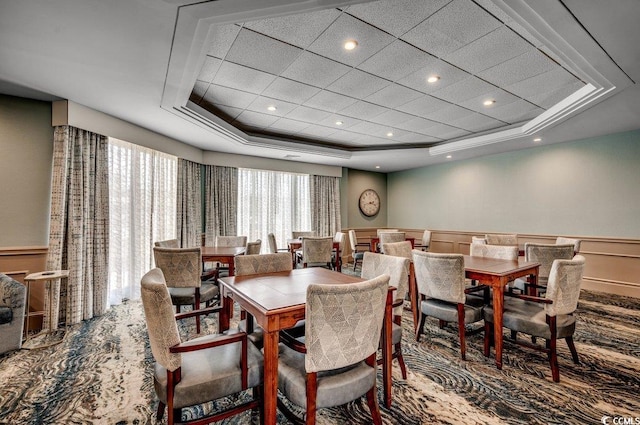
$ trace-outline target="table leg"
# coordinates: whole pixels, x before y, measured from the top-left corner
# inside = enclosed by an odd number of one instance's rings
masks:
[[[393,291],[389,291],[387,294],[387,301],[385,307],[385,312],[383,326],[383,344],[382,348],[383,366],[384,403],[387,408],[391,408],[392,398],[392,361],[393,357],[392,346],[392,317]]]
[[[219,332],[224,332],[230,328],[230,323],[231,313],[233,306],[233,299],[226,296],[222,298],[223,306],[219,313]]]
[[[493,286],[493,299],[494,321],[494,339],[496,362],[497,369],[502,369],[502,358],[503,336],[503,316],[504,288],[507,282],[501,282],[497,287]]]
[[[263,341],[264,347],[264,421],[265,425],[275,425],[277,416],[277,401],[278,379],[278,371],[279,331],[265,332]]]

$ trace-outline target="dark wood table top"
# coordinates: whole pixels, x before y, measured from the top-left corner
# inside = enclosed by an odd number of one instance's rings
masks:
[[[466,272],[474,272],[494,275],[497,276],[506,276],[512,274],[512,273],[530,269],[532,267],[540,265],[536,262],[525,261],[522,257],[517,260],[510,260],[487,258],[464,255],[464,266]]]

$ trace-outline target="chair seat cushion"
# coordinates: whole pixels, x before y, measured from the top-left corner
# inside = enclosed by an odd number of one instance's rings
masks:
[[[175,387],[174,406],[178,408],[195,405],[237,393],[243,390],[241,384],[241,370],[240,365],[241,343],[237,342],[204,350],[182,353],[181,380]],[[249,388],[262,384],[263,370],[263,357],[260,351],[252,344],[247,344],[248,362],[248,384]],[[154,384],[159,400],[166,404],[167,376],[166,369],[158,363],[155,364]],[[206,341],[216,335],[211,335],[189,340],[191,341]]]
[[[342,405],[361,397],[376,384],[376,370],[363,362],[358,363],[341,369],[318,373],[317,408],[329,407]],[[278,385],[281,392],[292,402],[302,408],[306,408],[306,382],[305,355],[289,348],[283,344],[280,344],[278,375]]]
[[[4,324],[11,323],[13,315],[11,308],[6,306],[0,306],[0,324]]]
[[[354,252],[353,254],[353,258],[358,260],[362,260],[364,255],[364,252]]]
[[[184,288],[175,288],[169,287],[169,292],[171,296],[172,302],[175,305],[193,305],[195,302],[194,288],[190,287]],[[200,289],[200,301],[205,302],[210,301],[218,297],[219,293],[219,288],[217,284],[208,282],[202,282]]]
[[[421,301],[421,310],[423,314],[448,322],[457,322],[458,320],[457,304],[432,298]],[[476,322],[482,319],[482,313],[484,304],[482,299],[477,297],[467,297],[467,301],[465,304],[465,324],[468,324]]]
[[[395,323],[392,323],[392,345],[394,345],[400,343],[402,339],[402,326]],[[383,339],[381,338],[379,344],[380,349],[383,345]]]
[[[546,322],[546,314],[544,308],[544,304],[526,301],[516,298],[505,297],[503,320],[503,326],[514,331],[521,332],[534,336],[549,339],[551,336],[550,328]],[[568,336],[572,336],[575,330],[575,316],[571,315],[558,315],[556,318],[557,336],[560,339]],[[484,312],[484,320],[493,323],[493,307],[486,306]]]

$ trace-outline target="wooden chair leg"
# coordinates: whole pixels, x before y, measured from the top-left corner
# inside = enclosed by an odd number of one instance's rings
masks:
[[[443,320],[440,320],[439,318],[438,325],[440,329],[442,329],[446,326],[447,322]]]
[[[569,336],[565,338],[565,339],[568,346],[572,355],[573,360],[575,364],[580,364],[579,358],[578,355],[572,336]]]
[[[367,399],[367,403],[371,413],[373,424],[378,425],[382,425],[382,420],[380,411],[379,406],[377,400],[377,389],[375,384],[366,394]]]
[[[306,425],[315,425],[316,421],[316,414],[317,408],[316,404],[317,394],[317,373],[307,373],[306,392],[307,405],[306,410]]]
[[[516,341],[518,332],[514,330],[511,330],[511,339],[514,341]]]
[[[161,402],[159,402],[156,415],[157,421],[160,422],[164,416],[165,404]]]
[[[426,315],[422,313],[420,313],[420,317],[418,326],[416,332],[416,341],[419,342],[420,340],[420,336],[424,331],[424,326],[426,318]]]
[[[550,358],[550,362],[552,373],[552,377],[554,382],[559,382],[559,368],[557,356],[557,337],[556,316],[547,316],[547,319],[551,333],[551,336],[549,340]]]
[[[466,360],[466,354],[465,331],[465,306],[463,303],[459,303],[457,307],[458,311],[458,329],[460,341],[460,346],[461,356],[462,360]]]
[[[492,331],[493,333],[493,327],[491,323],[485,320],[484,325],[484,356],[489,358],[490,354],[490,347],[493,336]]]
[[[407,379],[407,375],[406,366],[403,357],[401,349],[401,343],[397,343],[399,344],[395,344],[395,355],[398,361],[401,371],[402,377],[405,381]]]

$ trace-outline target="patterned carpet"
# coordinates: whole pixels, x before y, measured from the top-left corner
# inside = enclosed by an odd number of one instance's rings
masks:
[[[456,327],[452,324],[440,330],[435,320],[428,322],[425,335],[419,344],[412,337],[409,311],[404,316],[404,356],[410,374],[405,382],[394,365],[393,407],[389,410],[381,407],[384,424],[600,424],[603,416],[633,418],[640,416],[640,300],[599,294],[583,291],[579,307],[575,340],[582,364],[574,365],[564,341],[559,344],[561,383],[552,383],[546,355],[505,342],[503,370],[496,370],[493,357],[487,359],[482,354],[482,332],[468,337],[467,361],[460,360]],[[72,327],[61,345],[39,350],[13,352],[0,357],[0,424],[156,424],[155,411],[157,404],[153,390],[151,375],[152,356],[148,345],[141,305],[137,302],[130,302],[111,309],[103,316]],[[321,410],[318,424],[369,424],[370,416],[364,400],[343,407]],[[246,413],[223,423],[242,424],[251,422],[250,414]],[[216,329],[215,319],[206,319],[207,326]],[[192,330],[186,327],[180,330],[186,338]],[[185,413],[197,416],[198,410]],[[283,417],[278,423],[289,423]]]

